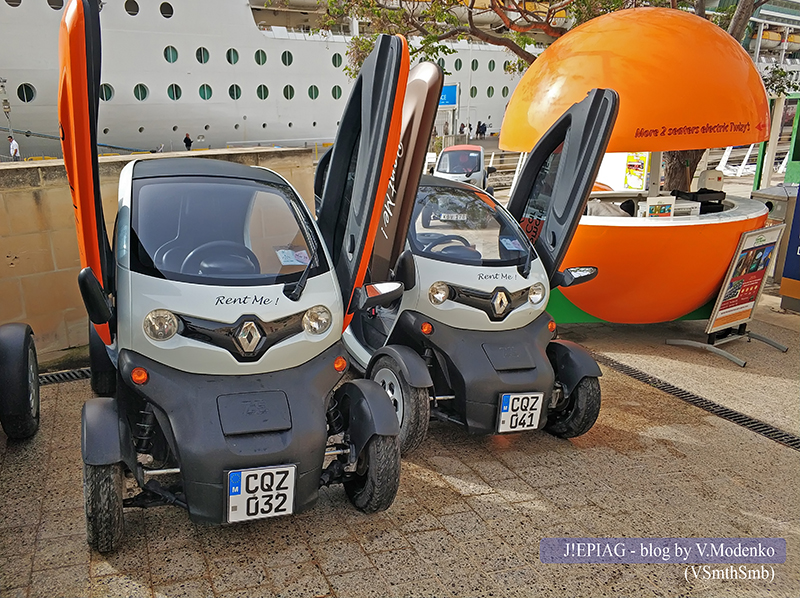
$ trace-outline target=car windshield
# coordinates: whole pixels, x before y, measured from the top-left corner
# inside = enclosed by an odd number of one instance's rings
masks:
[[[317,259],[309,274],[316,275],[325,264],[308,216],[298,197],[288,185],[233,179],[205,177],[146,178],[135,182],[132,206],[131,267],[134,271],[166,279],[207,284],[238,285],[263,285],[296,281],[316,253]]]
[[[413,253],[442,261],[467,264],[505,266],[525,263],[532,249],[518,224],[485,193],[467,188],[423,184],[419,187],[408,237]]]
[[[479,170],[481,166],[481,152],[478,150],[451,150],[442,152],[436,171],[447,174],[466,174],[475,172]]]

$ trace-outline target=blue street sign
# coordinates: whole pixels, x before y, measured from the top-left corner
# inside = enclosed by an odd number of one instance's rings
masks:
[[[457,84],[443,86],[439,104],[440,107],[447,107],[451,106],[455,107],[457,104]]]

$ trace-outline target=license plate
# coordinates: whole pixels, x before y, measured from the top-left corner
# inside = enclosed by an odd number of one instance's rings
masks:
[[[501,395],[497,429],[498,433],[510,432],[537,429],[540,421],[543,398],[543,393],[518,393]]]
[[[228,472],[228,496],[227,519],[228,523],[293,514],[296,466],[286,466],[255,468]]]
[[[455,213],[444,213],[440,215],[440,220],[445,221],[467,221],[467,214]]]

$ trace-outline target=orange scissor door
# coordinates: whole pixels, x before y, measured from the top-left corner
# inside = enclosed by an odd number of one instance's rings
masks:
[[[105,225],[100,190],[96,147],[101,63],[99,11],[98,0],[69,0],[64,12],[59,35],[59,86],[58,111],[62,149],[75,212],[76,229],[82,268],[90,267],[108,294],[113,289],[114,261]],[[110,345],[111,339],[108,323],[94,326],[105,343]]]

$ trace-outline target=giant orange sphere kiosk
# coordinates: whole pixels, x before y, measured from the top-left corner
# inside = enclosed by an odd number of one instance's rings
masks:
[[[769,135],[769,104],[762,80],[748,54],[728,33],[705,19],[675,9],[637,8],[606,14],[573,29],[548,47],[527,70],[508,105],[500,135],[501,149],[527,152],[567,108],[584,98],[592,88],[612,88],[620,95],[619,113],[608,148],[609,152],[648,152],[722,147],[765,141]],[[668,321],[684,317],[707,304],[718,292],[742,232],[763,226],[767,212],[765,205],[750,199],[728,197],[724,212],[668,219],[583,216],[562,267],[594,265],[600,270],[595,281],[563,290],[566,305],[559,305],[559,294],[554,292],[549,309],[558,322],[598,319],[621,323],[648,323]]]

